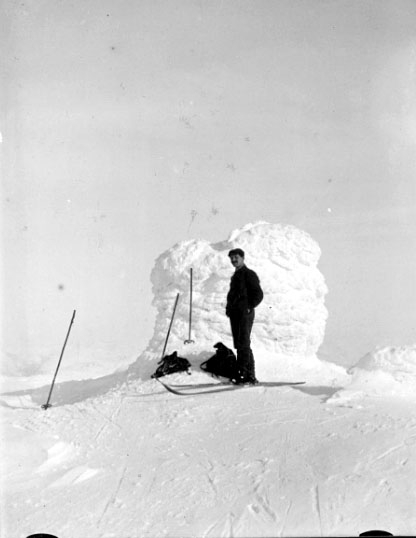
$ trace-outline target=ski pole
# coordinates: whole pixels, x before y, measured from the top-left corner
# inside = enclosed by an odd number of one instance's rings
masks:
[[[65,348],[71,329],[75,316],[76,311],[74,310],[65,340],[61,353],[55,373],[50,390],[48,398],[46,404],[42,405],[41,407],[46,410],[47,408],[51,407],[51,404],[49,403],[53,389],[55,381],[61,362]]]
[[[161,360],[163,360],[164,355],[166,350],[167,344],[169,338],[170,332],[172,325],[176,309],[179,297],[179,292],[176,297],[176,298],[172,315],[168,331],[165,342],[162,354]]]
[[[192,316],[192,302],[193,282],[193,270],[194,269],[190,268],[190,299],[189,320],[189,334],[188,338],[189,339],[184,341],[185,344],[195,343],[194,342],[191,338],[191,334]]]

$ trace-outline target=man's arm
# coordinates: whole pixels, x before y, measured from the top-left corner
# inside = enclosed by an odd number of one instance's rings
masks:
[[[259,279],[257,275],[253,270],[247,273],[246,282],[247,288],[248,303],[249,309],[255,308],[260,304],[263,299],[264,294],[261,288]]]

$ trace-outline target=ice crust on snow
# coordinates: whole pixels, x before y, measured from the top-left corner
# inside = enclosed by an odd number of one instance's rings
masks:
[[[133,368],[143,373],[143,359],[160,359],[168,329],[176,296],[179,292],[180,296],[166,353],[176,350],[184,356],[203,354],[213,355],[213,345],[219,341],[232,348],[232,343],[229,321],[225,314],[226,297],[233,270],[228,257],[228,250],[239,247],[245,251],[246,265],[258,274],[264,293],[264,300],[256,310],[256,317],[252,334],[252,345],[256,358],[267,355],[271,359],[278,356],[307,359],[315,357],[324,337],[327,312],[324,302],[327,289],[324,278],[317,266],[321,253],[319,246],[307,233],[293,226],[258,222],[233,231],[227,240],[216,243],[195,239],[180,242],[160,255],[156,261],[151,276],[154,297],[153,304],[157,310],[154,333],[145,351]],[[193,268],[193,300],[191,337],[196,344],[184,347],[184,342],[189,335],[190,272]]]

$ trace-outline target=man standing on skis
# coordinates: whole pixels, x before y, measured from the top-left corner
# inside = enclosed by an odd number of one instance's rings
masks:
[[[234,346],[237,351],[238,374],[236,379],[232,381],[238,384],[256,384],[254,357],[250,346],[251,342],[250,337],[255,315],[254,309],[259,305],[263,298],[263,294],[257,274],[252,270],[246,267],[244,259],[245,255],[242,249],[237,248],[232,250],[228,253],[231,263],[235,268],[235,272],[231,279],[230,288],[227,297],[226,314],[230,320]]]

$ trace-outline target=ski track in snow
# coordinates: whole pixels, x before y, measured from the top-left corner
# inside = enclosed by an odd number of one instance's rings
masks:
[[[99,519],[97,523],[100,525],[109,508],[110,505],[115,503],[116,500],[125,476],[127,470],[127,466],[124,466],[121,472],[116,486],[106,503],[102,514]]]
[[[317,483],[312,490],[314,509],[316,513],[319,524],[320,534],[320,536],[324,536],[322,529],[322,522],[320,504],[319,490],[319,486]]]
[[[78,535],[93,538],[144,538],[158,536],[221,537],[355,534],[376,527],[388,527],[391,533],[404,534],[415,525],[413,481],[416,476],[416,422],[410,402],[374,400],[362,401],[359,407],[327,404],[318,397],[288,386],[241,390],[180,398],[167,392],[153,380],[145,383],[135,382],[115,393],[67,406],[53,407],[46,412],[32,409],[6,409],[2,417],[13,442],[15,461],[6,479],[8,494],[4,517],[9,527],[23,536],[36,532],[49,532],[63,538],[72,538],[75,526]],[[77,514],[75,523],[68,520],[68,513]]]

